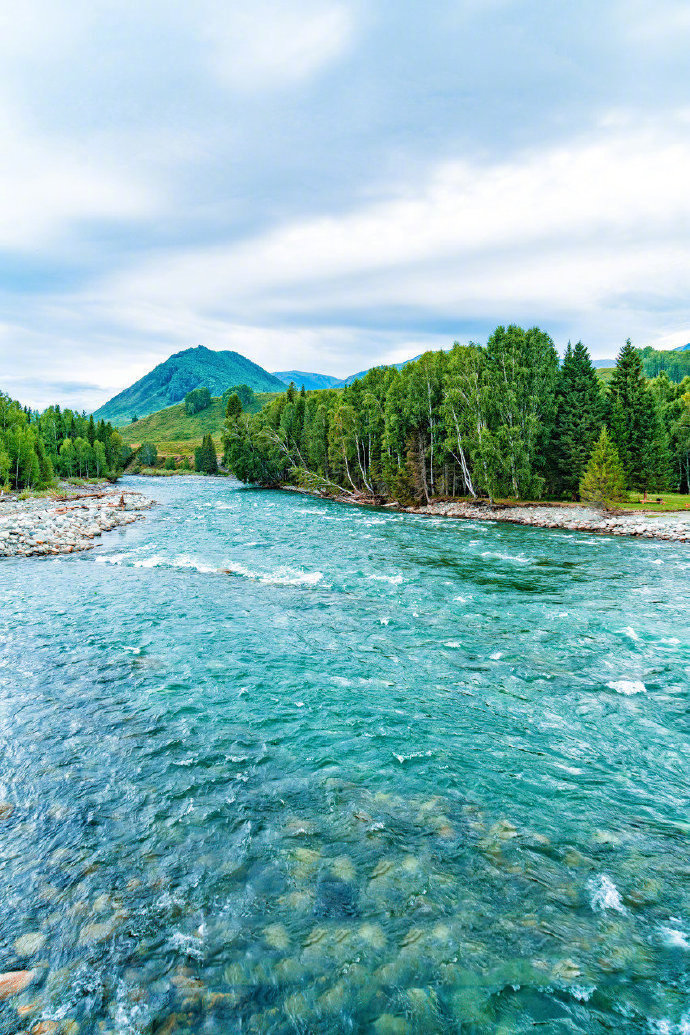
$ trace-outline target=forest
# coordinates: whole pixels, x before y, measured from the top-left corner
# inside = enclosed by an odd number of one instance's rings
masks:
[[[618,355],[615,369],[607,385],[598,377],[584,344],[568,345],[561,362],[550,335],[537,328],[527,330],[513,325],[497,327],[484,346],[472,343],[426,354],[401,368],[377,367],[342,390],[298,391],[293,386],[253,417],[243,413],[231,395],[223,432],[224,463],[241,481],[263,485],[295,484],[318,491],[393,499],[405,504],[437,497],[486,497],[490,499],[579,499],[579,485],[603,429],[613,444],[627,490],[690,490],[690,376],[677,385],[663,372],[651,380],[644,376],[641,355],[628,340]]]
[[[7,487],[16,491],[42,489],[48,487],[57,475],[66,478],[105,478],[117,475],[132,452],[109,423],[56,406],[51,406],[41,413],[25,407],[0,392],[0,487]]]

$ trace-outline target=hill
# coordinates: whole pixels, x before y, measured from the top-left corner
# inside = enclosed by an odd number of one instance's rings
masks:
[[[274,372],[274,376],[281,380],[287,387],[292,381],[298,389],[304,386],[306,391],[335,388],[343,383],[340,378],[329,375],[292,370],[290,371]]]
[[[197,387],[206,387],[215,396],[220,396],[228,387],[239,384],[247,384],[256,392],[283,391],[285,385],[275,376],[236,352],[211,350],[202,345],[174,354],[135,383],[114,397],[93,413],[95,418],[110,421],[117,426],[128,424],[133,415],[143,417],[180,402],[188,392]]]
[[[187,416],[183,403],[162,409],[120,429],[120,433],[126,443],[132,446],[138,446],[145,442],[154,443],[162,455],[181,454],[190,456],[206,434],[211,434],[217,447],[220,448],[220,437],[225,417],[226,394],[225,398],[219,397],[213,398],[209,407],[195,414]],[[264,405],[276,397],[278,393],[257,393],[253,402],[245,411],[251,413],[257,412]]]

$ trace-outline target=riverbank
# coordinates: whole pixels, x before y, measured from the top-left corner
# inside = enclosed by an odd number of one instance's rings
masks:
[[[534,527],[632,537],[639,537],[690,543],[690,511],[651,513],[647,511],[622,511],[615,514],[578,504],[534,503],[516,505],[499,503],[457,501],[437,501],[423,505],[406,507],[394,502],[383,503],[378,499],[361,496],[331,496],[285,485],[284,489],[350,505],[379,506],[407,513],[476,521],[503,522]]]
[[[0,501],[0,557],[22,557],[67,554],[92,549],[96,539],[106,532],[141,519],[154,503],[138,492],[96,486],[92,491],[74,490],[59,496],[22,499],[7,496]]]
[[[472,520],[503,522],[528,526],[622,536],[649,538],[690,543],[690,512],[651,513],[643,511],[625,511],[614,514],[599,511],[594,508],[578,505],[537,504],[523,505],[496,505],[459,502],[438,502],[419,507],[404,508],[407,512]]]

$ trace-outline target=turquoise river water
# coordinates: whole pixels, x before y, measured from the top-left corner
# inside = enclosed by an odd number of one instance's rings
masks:
[[[14,807],[0,812],[0,971],[35,969],[34,982],[19,996],[0,1001],[0,1032],[128,1033],[325,1032],[638,1032],[677,1035],[690,1032],[690,627],[688,601],[690,549],[684,545],[447,520],[340,506],[298,495],[245,488],[229,479],[129,479],[161,503],[144,521],[111,534],[90,553],[65,558],[4,560],[0,569],[0,800]]]

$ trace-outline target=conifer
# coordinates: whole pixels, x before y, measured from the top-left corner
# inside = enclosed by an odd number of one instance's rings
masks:
[[[605,428],[602,428],[579,486],[581,499],[599,506],[608,509],[625,500],[625,480],[617,451]]]

